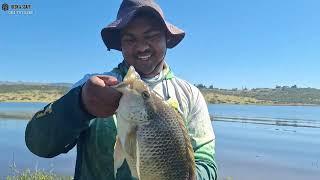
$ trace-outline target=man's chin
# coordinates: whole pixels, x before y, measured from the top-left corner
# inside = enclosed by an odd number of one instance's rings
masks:
[[[139,70],[137,70],[139,74],[141,77],[150,78],[156,76],[158,73],[159,75],[159,73],[156,67],[150,67],[147,71],[145,68],[141,70],[137,69]],[[152,69],[152,71],[149,70]]]
[[[152,72],[138,71],[139,75],[142,77],[148,78],[153,77],[159,73],[156,73],[152,71]]]
[[[143,65],[139,66],[142,68],[136,68],[137,71],[141,77],[144,77],[148,78],[153,77],[159,74],[160,72],[163,68],[163,64],[164,63],[160,62],[155,66],[153,65],[147,66],[149,65]],[[162,64],[162,68],[161,66]]]

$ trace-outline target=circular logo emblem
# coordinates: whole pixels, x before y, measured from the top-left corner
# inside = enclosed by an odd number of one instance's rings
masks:
[[[3,11],[7,11],[9,9],[9,5],[5,3],[3,4],[2,5],[2,9]]]

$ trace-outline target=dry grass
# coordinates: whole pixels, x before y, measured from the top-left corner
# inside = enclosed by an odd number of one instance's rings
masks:
[[[31,91],[23,91],[12,93],[0,93],[0,102],[52,102],[58,99],[64,95],[56,91],[49,91],[33,90]],[[258,100],[254,98],[246,97],[242,97],[230,95],[216,94],[218,93],[208,92],[204,92],[206,91],[202,92],[205,98],[208,103],[218,104],[222,103],[231,104],[272,104],[272,102],[265,101],[261,100]]]
[[[15,175],[9,176],[7,176],[6,180],[70,180],[74,179],[70,176],[62,176],[55,174],[51,172],[47,172],[43,170],[35,171],[32,172],[32,171],[28,169],[21,172],[16,172]]]
[[[204,96],[204,97],[208,103],[219,104],[224,104],[222,103],[229,104],[274,104],[270,101],[258,100],[254,98],[246,97],[242,97],[230,95],[226,95],[210,92],[202,92]]]
[[[0,102],[50,102],[54,101],[62,96],[63,94],[53,90],[51,91],[31,90],[33,91],[23,91],[17,92],[11,93],[13,92],[5,93],[0,93]]]
[[[10,176],[9,174],[6,178],[6,180],[71,180],[74,178],[71,176],[67,176],[59,175],[53,172],[53,169],[49,170],[35,168],[35,170],[32,170],[28,169],[22,170],[18,169],[14,160],[13,161],[13,162],[9,167],[11,171]]]

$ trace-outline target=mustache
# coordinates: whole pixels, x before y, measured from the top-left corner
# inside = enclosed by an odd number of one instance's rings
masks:
[[[150,50],[145,50],[147,51],[139,52],[135,53],[135,55],[136,57],[141,56],[152,54],[152,51]]]

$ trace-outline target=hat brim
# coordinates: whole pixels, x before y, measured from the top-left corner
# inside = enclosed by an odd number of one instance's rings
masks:
[[[159,18],[165,26],[167,31],[167,48],[172,48],[179,44],[185,36],[185,32],[172,24],[164,20],[162,16],[160,15],[158,11],[157,11],[151,7],[147,6],[142,6],[129,13],[124,17],[117,20],[113,22],[106,27],[101,30],[101,35],[104,43],[108,49],[113,49],[121,51],[121,43],[120,30],[127,26],[129,23],[138,12],[140,12],[144,11],[148,13],[153,13],[157,16],[159,17]]]

